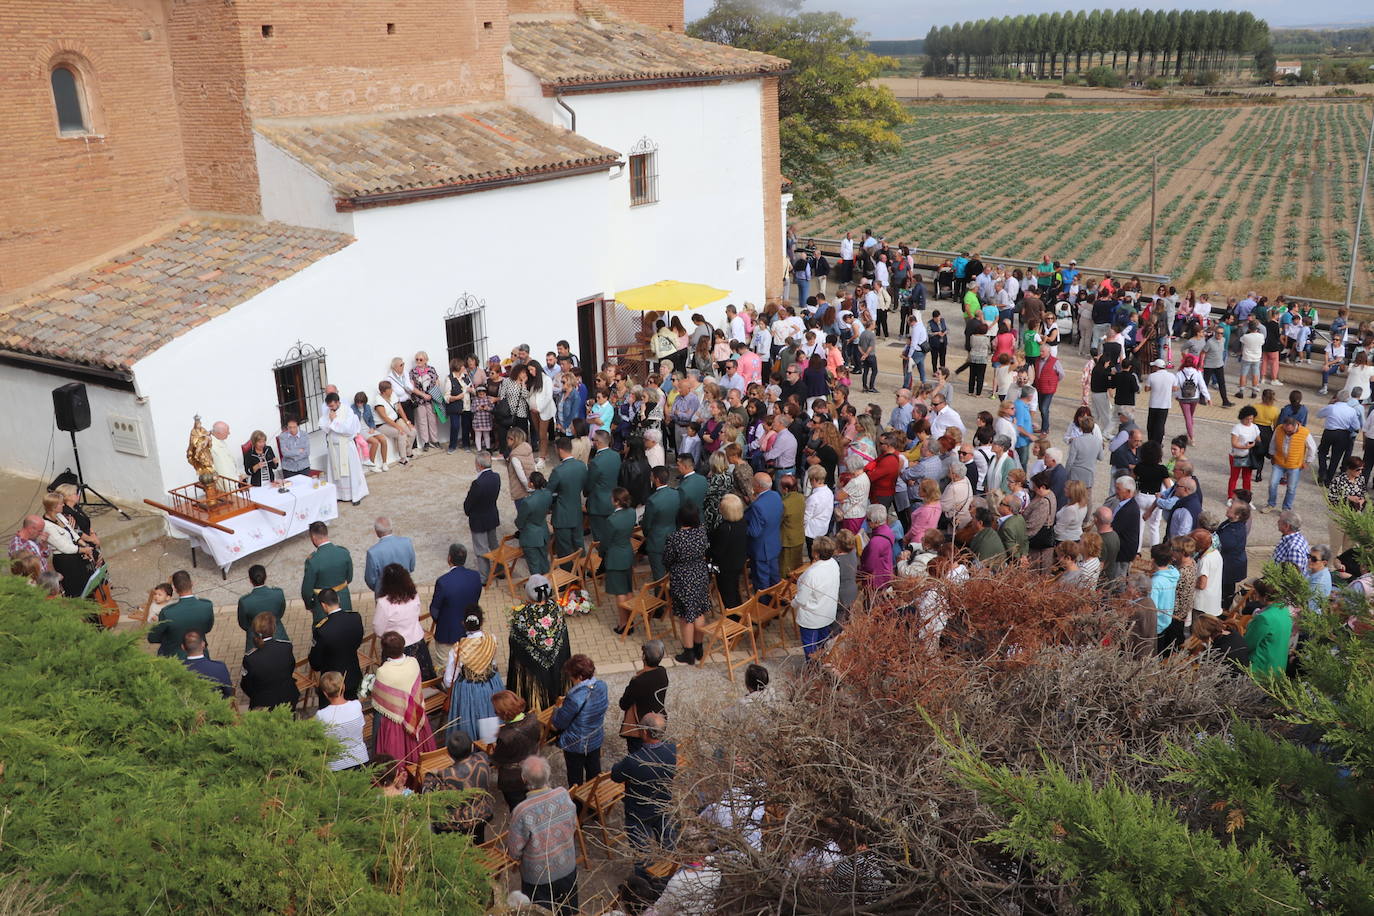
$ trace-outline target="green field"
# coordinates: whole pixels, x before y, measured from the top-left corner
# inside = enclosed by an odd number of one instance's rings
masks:
[[[976,250],[985,256],[1032,259],[1043,255],[1129,272],[1148,270],[1151,157],[1158,154],[1157,272],[1171,275],[1176,282],[1228,293],[1254,282],[1271,294],[1285,291],[1320,297],[1344,290],[1370,114],[1369,105],[1332,102],[1304,102],[1269,105],[1177,108],[1020,106],[1008,104],[916,104],[913,121],[901,128],[903,150],[868,166],[854,166],[843,184],[856,209],[849,217],[824,212],[799,226],[803,235],[830,237],[871,227],[890,242],[915,243],[927,248]],[[1374,206],[1367,206],[1356,280],[1356,301],[1374,302]]]

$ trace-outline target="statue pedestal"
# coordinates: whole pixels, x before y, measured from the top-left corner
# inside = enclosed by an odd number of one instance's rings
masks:
[[[277,508],[260,504],[251,499],[249,485],[220,475],[208,485],[198,482],[169,490],[171,506],[145,499],[144,502],[177,517],[232,534],[232,530],[220,524],[226,520],[260,508],[284,517],[285,512]]]

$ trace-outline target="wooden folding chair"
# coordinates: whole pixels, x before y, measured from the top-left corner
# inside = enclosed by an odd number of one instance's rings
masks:
[[[727,665],[728,678],[733,682],[733,670],[736,664],[744,665],[751,661],[758,662],[758,650],[754,634],[753,614],[757,599],[757,595],[747,600],[740,606],[728,609],[713,622],[704,628],[705,644],[703,663],[709,661],[718,646]],[[750,648],[750,658],[743,662],[735,662],[732,656],[733,647],[747,637]],[[732,620],[726,615],[739,615],[739,621]]]
[[[518,543],[518,535],[508,535],[503,537],[497,548],[482,555],[491,564],[483,587],[490,586],[498,573],[504,573],[511,596],[516,597],[516,585],[513,567],[515,562],[523,557],[523,552]]]
[[[552,588],[556,600],[561,600],[563,596],[576,585],[586,590],[585,573],[586,554],[582,549],[554,559],[547,577]]]
[[[297,711],[303,712],[308,708],[312,697],[318,699],[314,689],[319,685],[319,674],[311,669],[308,657],[296,661],[293,671],[293,679],[300,692],[296,707]]]
[[[437,677],[421,683],[422,693],[426,716],[433,716],[437,714],[446,722],[450,695],[450,691],[443,688],[442,677]]]
[[[782,580],[774,585],[760,591],[753,597],[754,605],[752,619],[753,625],[758,629],[758,644],[762,656],[766,657],[768,650],[766,635],[774,622],[779,636],[779,646],[785,653],[787,648],[786,640],[783,634],[783,621],[791,602],[784,599],[791,583],[786,580]]]
[[[541,725],[540,740],[541,747],[553,739],[554,731],[552,720],[556,707],[551,705],[539,711],[536,716]]]
[[[627,609],[629,613],[626,629],[620,636],[622,643],[626,640],[631,629],[640,623],[646,640],[655,639],[652,622],[657,614],[668,607],[668,576],[661,579],[650,583],[642,589],[627,596],[620,596],[620,606]]]
[[[602,772],[590,780],[570,789],[568,794],[580,805],[576,837],[582,862],[586,864],[588,859],[584,825],[593,820],[600,833],[602,845],[608,852],[622,837],[613,833],[607,825],[611,815],[624,798],[625,792],[624,786],[611,780],[608,772]]]
[[[601,577],[604,561],[600,550],[588,546],[585,552],[584,573],[586,584],[591,587],[597,603],[601,602],[601,585],[599,579]]]
[[[358,652],[359,663],[364,675],[375,668],[380,664],[379,651],[379,634],[373,633],[366,637],[360,645]]]
[[[518,867],[519,862],[506,852],[507,832],[503,832],[477,846],[476,851],[478,861],[491,877],[493,881],[501,882],[509,872]]]
[[[441,748],[437,750],[421,753],[418,763],[417,780],[422,783],[425,775],[448,767],[452,760],[446,748]]]

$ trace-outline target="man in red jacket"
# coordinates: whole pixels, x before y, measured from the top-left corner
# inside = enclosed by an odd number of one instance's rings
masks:
[[[1038,406],[1040,417],[1040,427],[1038,431],[1042,436],[1049,432],[1050,408],[1055,393],[1064,374],[1063,366],[1057,358],[1047,353],[1036,361],[1034,386],[1038,394]]]

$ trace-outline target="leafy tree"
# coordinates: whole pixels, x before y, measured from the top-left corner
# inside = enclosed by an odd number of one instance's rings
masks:
[[[852,162],[870,163],[900,148],[900,139],[894,128],[911,117],[887,88],[876,85],[874,79],[894,62],[866,51],[866,39],[854,29],[854,20],[833,12],[802,12],[800,0],[717,0],[711,10],[687,29],[695,37],[775,55],[792,61],[792,68],[779,81],[780,148],[783,174],[794,183],[793,212],[803,217],[820,204],[830,204],[847,213],[852,205],[841,192],[839,169]]]
[[[1255,53],[1255,68],[1257,77],[1262,81],[1269,82],[1274,79],[1276,71],[1276,56],[1272,45],[1266,45]]]
[[[70,913],[221,913],[477,914],[485,911],[486,883],[467,838],[431,832],[429,808],[457,800],[451,792],[384,800],[363,773],[331,773],[325,766],[336,746],[317,722],[294,720],[285,709],[237,716],[210,685],[173,659],[153,657],[134,644],[137,636],[102,633],[83,621],[90,608],[85,602],[43,600],[26,582],[0,578],[0,639],[7,655],[0,669],[0,823],[0,886],[47,888]]]

